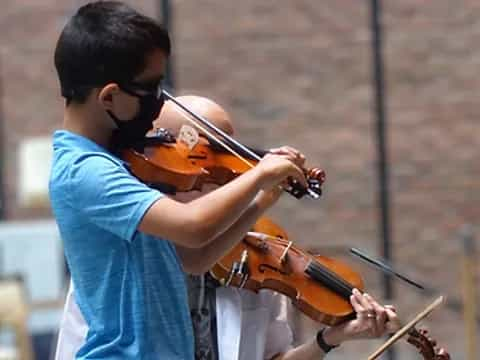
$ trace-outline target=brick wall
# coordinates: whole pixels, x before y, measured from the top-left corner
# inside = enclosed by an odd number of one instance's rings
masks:
[[[378,232],[375,121],[373,113],[371,82],[369,11],[367,2],[342,0],[306,1],[245,0],[241,2],[210,0],[194,1],[178,0],[174,2],[174,47],[175,73],[179,92],[207,95],[224,106],[233,115],[239,138],[249,144],[266,147],[288,144],[305,151],[309,164],[322,167],[328,172],[322,201],[296,201],[286,196],[271,213],[300,245],[318,248],[325,246],[356,246],[377,254]],[[478,93],[480,56],[477,44],[480,39],[480,7],[475,1],[432,1],[384,1],[388,136],[392,182],[393,247],[398,268],[438,289],[453,299],[460,299],[460,265],[461,243],[457,236],[463,224],[471,223],[478,234],[480,209],[479,162],[475,154],[480,144]],[[52,61],[53,47],[66,16],[81,2],[43,1],[10,1],[2,5],[0,16],[1,73],[4,89],[3,105],[6,123],[6,166],[7,214],[10,220],[49,216],[48,209],[21,209],[16,203],[17,147],[22,137],[47,134],[60,125],[62,112]],[[464,358],[464,334],[461,314],[444,308],[424,322],[433,328],[439,341],[446,344],[456,359]],[[398,305],[402,314],[413,314],[431,299],[402,284],[396,283]],[[381,295],[378,273],[342,255],[362,271],[373,294]],[[376,343],[348,345],[339,355],[357,359],[360,350],[365,356]],[[144,11],[156,14],[154,1],[129,1]],[[403,358],[411,358],[406,346],[400,346]]]

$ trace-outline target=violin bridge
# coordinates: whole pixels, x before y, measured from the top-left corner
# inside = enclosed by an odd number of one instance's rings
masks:
[[[294,242],[290,241],[289,242],[287,246],[282,254],[280,258],[280,264],[283,265],[284,265],[287,259],[288,252],[291,247],[293,243]]]

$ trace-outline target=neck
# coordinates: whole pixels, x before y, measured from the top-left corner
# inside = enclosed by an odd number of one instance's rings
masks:
[[[65,108],[63,126],[64,129],[75,133],[85,137],[103,147],[108,148],[110,142],[113,129],[112,126],[109,127],[106,113],[87,108],[89,107],[72,104]]]

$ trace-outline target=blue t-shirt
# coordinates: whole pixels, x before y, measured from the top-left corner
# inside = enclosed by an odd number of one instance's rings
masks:
[[[125,163],[97,144],[86,138],[67,131],[56,131],[53,137],[54,156],[49,187],[52,207],[63,240],[66,257],[74,283],[76,300],[89,328],[85,343],[77,353],[76,359],[118,359],[193,360],[193,337],[184,274],[174,247],[170,242],[139,232],[137,228],[147,210],[162,194],[146,186],[130,174]]]

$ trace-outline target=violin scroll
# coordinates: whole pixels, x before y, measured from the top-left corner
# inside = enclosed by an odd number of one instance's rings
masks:
[[[425,360],[450,360],[450,355],[442,348],[438,348],[435,340],[428,336],[428,331],[424,329],[418,329],[412,328],[408,333],[407,342],[411,344],[417,348]]]
[[[319,168],[311,168],[306,170],[306,176],[309,189],[310,189],[314,192],[320,196],[321,196],[322,192],[321,188],[326,178],[326,174],[324,170]]]

